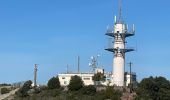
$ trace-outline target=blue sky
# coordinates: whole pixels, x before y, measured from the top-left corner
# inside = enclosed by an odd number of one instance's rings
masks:
[[[4,82],[11,83],[30,79],[33,80],[33,75],[34,63],[39,64],[38,71],[38,83],[44,84],[52,77],[59,73],[66,72],[66,66],[68,63],[70,71],[76,71],[77,67],[77,56],[79,55],[81,59],[80,63],[81,71],[86,72],[90,70],[88,65],[91,56],[100,54],[99,61],[99,65],[103,66],[108,71],[112,71],[112,54],[104,50],[108,43],[108,38],[105,34],[107,25],[114,25],[114,17],[117,13],[117,0],[0,0],[0,72],[0,83]],[[129,26],[136,25],[136,35],[127,39],[128,43],[127,45],[137,47],[137,51],[128,53],[126,57],[126,70],[128,70],[128,62],[133,61],[133,69],[137,74],[138,81],[145,77],[151,76],[163,76],[170,80],[170,74],[168,74],[170,70],[170,38],[169,40],[170,34],[169,30],[170,24],[170,9],[170,0],[123,0],[123,18]]]

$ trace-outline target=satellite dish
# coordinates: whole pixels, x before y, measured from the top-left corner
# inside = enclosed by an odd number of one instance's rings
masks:
[[[93,55],[92,57],[91,55],[91,59],[94,59]]]

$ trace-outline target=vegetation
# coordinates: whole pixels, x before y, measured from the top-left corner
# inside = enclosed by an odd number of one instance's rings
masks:
[[[98,73],[94,74],[94,76],[92,78],[95,84],[96,85],[100,85],[101,81],[105,81],[105,77],[106,78],[103,73]]]
[[[95,86],[91,85],[87,86],[84,86],[82,90],[82,93],[86,95],[91,95],[92,96],[96,93],[96,89]]]
[[[1,85],[0,83],[0,87],[3,86],[11,86],[11,84],[3,83]]]
[[[5,94],[10,92],[10,89],[3,87],[5,88],[1,88],[1,94]]]
[[[58,77],[54,77],[49,80],[47,86],[41,86],[37,88],[38,90],[38,92],[30,92],[28,91],[33,90],[31,87],[32,82],[30,81],[25,82],[23,87],[16,93],[14,100],[103,100],[107,99],[114,100],[120,100],[120,98],[122,94],[121,92],[113,89],[113,87],[108,87],[105,89],[101,91],[96,91],[96,87],[94,85],[84,86],[82,79],[78,76],[73,76],[70,81],[70,84],[66,87],[61,87],[58,80]],[[68,88],[68,91],[67,89]]]
[[[36,91],[38,92],[28,92],[33,89],[31,87],[32,82],[30,81],[25,82],[22,88],[21,87],[17,93],[16,91],[15,99],[13,100],[121,100],[121,99],[123,92],[124,91],[115,90],[113,86],[109,86],[102,88],[104,89],[98,89],[101,87],[97,86],[90,85],[88,86],[84,86],[82,79],[78,76],[73,76],[70,81],[70,85],[69,83],[68,87],[63,87],[60,86],[58,77],[54,77],[49,80],[47,86],[40,86]],[[140,83],[139,83],[137,87],[134,91],[136,93],[135,100],[169,100],[170,98],[170,81],[163,77],[151,77],[143,79]],[[94,80],[101,80],[104,78],[98,77],[101,75],[97,75],[96,73],[96,77],[95,75]],[[3,89],[5,90],[1,90],[1,92],[7,90]]]
[[[71,77],[70,84],[69,82],[68,89],[71,91],[76,91],[80,89],[84,86],[84,84],[82,80],[79,76],[75,75],[76,76]]]
[[[93,86],[88,86],[84,87],[76,91],[65,91],[61,89],[48,89],[47,87],[47,89],[40,92],[41,93],[35,94],[35,93],[26,97],[15,97],[15,99],[13,100],[108,100],[106,99],[111,100],[120,100],[121,94],[123,94],[119,91],[114,90],[113,87],[108,87],[108,89],[100,91],[95,91],[94,88],[97,89]]]
[[[140,82],[136,91],[137,95],[136,100],[169,100],[170,98],[170,82],[163,77],[158,77],[152,78],[154,77],[148,77],[150,78],[146,78],[144,79]]]
[[[58,89],[62,86],[60,86],[59,78],[58,77],[54,77],[52,78],[48,81],[48,85],[47,83],[49,89]]]
[[[16,93],[18,96],[23,97],[29,96],[28,93],[28,92],[31,88],[32,81],[30,80],[29,80],[25,82],[22,88],[19,89]]]
[[[108,86],[107,85],[106,90],[104,90],[97,92],[95,100],[121,100],[122,92],[118,90],[115,90],[113,86]]]
[[[91,78],[95,81],[104,81],[105,79],[105,77],[103,73],[98,73],[94,74],[95,75]]]

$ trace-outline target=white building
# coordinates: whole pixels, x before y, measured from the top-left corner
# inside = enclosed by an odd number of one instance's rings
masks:
[[[66,73],[64,74],[58,74],[59,79],[61,86],[67,86],[70,82],[72,76],[76,76],[76,75],[80,77],[81,77],[81,78],[84,83],[84,85],[94,85],[94,82],[92,78],[94,75],[94,73]],[[95,68],[95,73],[104,73],[104,69],[100,68]],[[107,84],[106,81],[105,82],[101,82],[101,84]]]
[[[136,73],[133,72],[133,74],[132,72],[130,77],[130,73],[126,72],[125,72],[125,84],[127,87],[130,83],[131,80],[131,83],[135,86],[137,82],[136,77]],[[130,80],[130,78],[131,78],[131,79]]]
[[[65,86],[69,85],[70,81],[72,76],[76,76],[77,74],[77,76],[81,77],[82,80],[86,86],[89,85],[94,85],[94,82],[92,78],[94,75],[94,73],[67,73],[63,74],[58,74],[59,79],[61,86]],[[105,85],[105,86],[110,85],[110,86],[114,85],[113,80],[112,74],[110,73],[106,73],[104,74],[106,77],[105,81],[100,82],[100,84]],[[128,73],[126,71],[124,75],[125,79],[125,86],[128,86],[130,82],[130,74]],[[136,74],[134,73],[132,73],[132,83],[135,84],[136,82]],[[96,72],[100,73],[102,73],[105,71],[102,69],[97,68],[95,72],[98,73]]]
[[[61,86],[65,86],[69,85],[70,81],[72,76],[77,76],[81,77],[81,78],[84,83],[84,85],[87,85],[85,86],[90,85],[94,85],[94,82],[92,78],[94,75],[94,73],[67,73],[69,74],[65,73],[67,74],[58,74],[59,79],[60,83]],[[111,76],[109,75],[105,75],[106,77],[105,81],[101,81],[100,84],[103,85],[107,85],[105,86],[109,85],[113,85],[111,83],[112,78],[107,76]]]
[[[94,85],[94,83],[92,79],[92,77],[95,75],[92,73],[68,73],[64,74],[58,74],[59,79],[61,86],[67,86],[68,85],[70,81],[72,76],[76,76],[76,75],[82,78],[82,79],[84,83],[84,85]]]

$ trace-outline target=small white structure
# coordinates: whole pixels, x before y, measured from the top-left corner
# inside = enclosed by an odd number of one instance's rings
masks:
[[[136,73],[133,72],[133,74],[132,72],[130,77],[130,73],[126,72],[125,72],[125,85],[128,86],[129,86],[131,80],[131,84],[136,85],[137,80],[136,79]],[[130,80],[130,78],[131,78],[131,79]]]
[[[34,87],[35,85],[33,82],[31,85],[31,87]],[[41,85],[37,85],[35,86],[39,87]]]
[[[104,69],[100,68],[96,68],[95,71],[95,73],[104,73]]]

